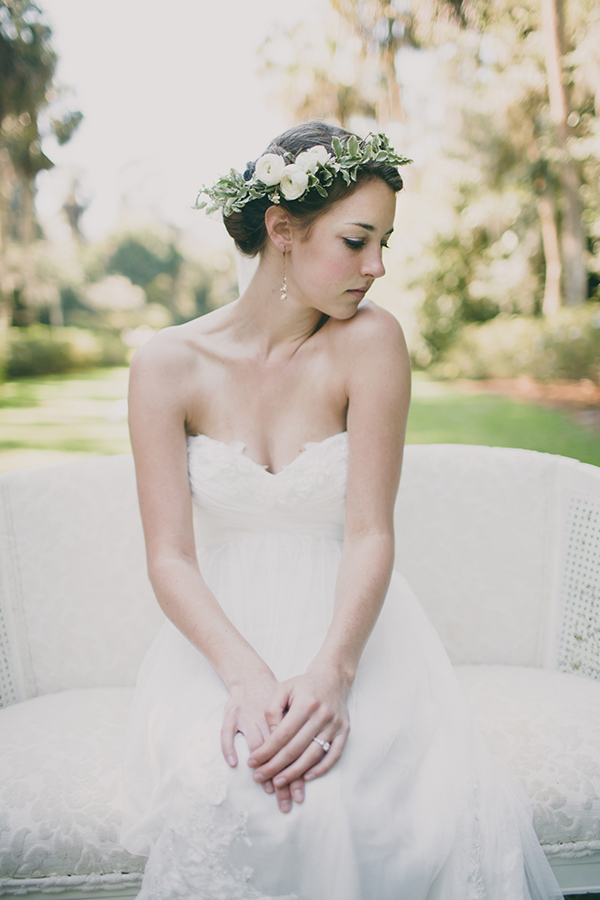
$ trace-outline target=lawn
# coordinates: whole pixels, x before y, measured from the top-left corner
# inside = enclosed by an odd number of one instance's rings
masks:
[[[53,376],[37,379],[26,379],[0,384],[0,471],[63,461],[75,455],[113,454],[130,452],[130,448],[126,417],[126,404],[128,369],[114,368],[63,376]]]
[[[417,372],[413,382],[413,400],[409,417],[407,441],[411,443],[460,443],[523,448],[562,455],[600,466],[600,432],[589,430],[576,422],[565,412],[531,403],[518,401],[498,394],[473,394],[450,382],[434,382]]]
[[[124,453],[130,450],[126,419],[127,368],[100,370],[74,375],[27,379],[0,384],[0,471],[57,462],[79,455]],[[600,433],[590,431],[573,421],[566,413],[499,395],[466,393],[460,386],[447,382],[433,382],[419,372],[414,379],[413,399],[408,428],[408,442],[413,443],[463,443],[519,447],[570,456],[600,466]]]

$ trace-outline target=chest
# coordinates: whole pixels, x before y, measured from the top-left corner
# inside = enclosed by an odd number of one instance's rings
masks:
[[[224,441],[243,440],[250,446],[265,447],[273,436],[287,435],[291,443],[317,439],[345,428],[347,400],[344,374],[324,356],[310,355],[279,365],[266,365],[244,360],[212,360],[206,365],[190,393],[188,429],[191,433],[205,433]]]

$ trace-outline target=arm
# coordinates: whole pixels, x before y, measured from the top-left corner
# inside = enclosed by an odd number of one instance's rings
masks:
[[[268,712],[276,726],[269,739],[253,755],[257,780],[273,778],[276,785],[303,777],[307,780],[325,774],[340,757],[349,731],[346,701],[364,647],[373,628],[386,595],[394,560],[393,511],[398,486],[410,394],[410,370],[408,354],[400,326],[388,313],[376,308],[368,310],[345,350],[348,362],[348,414],[349,458],[344,545],[337,579],[333,620],[322,647],[304,675],[283,683],[276,691]],[[331,748],[326,755],[312,739],[316,736],[331,742]]]
[[[186,346],[185,342],[167,331],[160,334],[136,354],[131,369],[129,400],[130,431],[135,463],[140,507],[145,536],[149,576],[159,604],[166,615],[210,663],[228,688],[231,696],[226,708],[222,737],[223,754],[232,767],[238,763],[233,741],[237,731],[243,732],[252,752],[268,737],[269,731],[264,712],[277,684],[273,673],[227,618],[202,577],[197,562],[193,531],[192,506],[187,471],[186,420],[191,386],[197,387],[199,380],[197,353]],[[290,788],[277,792],[279,804],[289,802]],[[266,788],[269,793],[274,789],[267,781]]]

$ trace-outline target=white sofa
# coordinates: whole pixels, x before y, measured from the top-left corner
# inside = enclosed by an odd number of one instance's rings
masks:
[[[569,459],[526,451],[455,445],[408,446],[397,510],[398,561],[440,633],[492,750],[514,770],[532,798],[537,833],[566,893],[600,892],[600,470]],[[129,856],[118,844],[120,759],[124,730],[137,668],[162,619],[147,579],[131,458],[107,457],[6,474],[0,478],[0,744],[0,894],[64,898],[136,896],[144,860]]]

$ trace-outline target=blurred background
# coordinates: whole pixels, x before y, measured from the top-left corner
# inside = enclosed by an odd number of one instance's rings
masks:
[[[596,0],[257,0],[211,4],[199,0],[47,0],[0,0],[0,470],[58,462],[72,455],[129,452],[126,419],[127,367],[136,349],[158,329],[190,320],[237,297],[236,261],[221,221],[192,209],[199,187],[259,156],[273,136],[298,121],[320,117],[361,134],[384,129],[398,151],[415,159],[407,169],[384,278],[372,288],[373,299],[393,312],[405,327],[416,376],[408,441],[482,443],[559,453],[600,465],[600,10]]]

